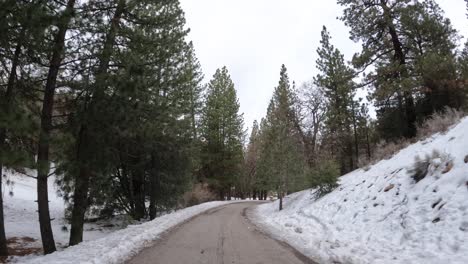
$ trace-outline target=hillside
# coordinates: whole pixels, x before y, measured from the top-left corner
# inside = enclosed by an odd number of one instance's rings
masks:
[[[322,198],[317,199],[313,190],[307,190],[289,195],[285,200],[285,210],[278,212],[278,202],[258,206],[253,217],[258,224],[274,234],[279,239],[286,241],[311,258],[324,263],[461,263],[468,263],[468,185],[468,117],[464,119],[445,134],[438,134],[403,149],[390,159],[382,161],[365,169],[360,169],[341,177],[339,188]],[[427,176],[417,183],[411,176],[417,155],[423,159],[430,155]]]

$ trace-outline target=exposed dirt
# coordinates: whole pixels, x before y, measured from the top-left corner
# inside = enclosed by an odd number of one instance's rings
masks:
[[[38,240],[28,237],[12,237],[7,239],[7,243],[9,255],[12,256],[24,256],[32,254],[41,254],[42,252],[42,248],[40,248],[33,244]],[[3,257],[0,257],[0,263],[7,263],[7,258]]]

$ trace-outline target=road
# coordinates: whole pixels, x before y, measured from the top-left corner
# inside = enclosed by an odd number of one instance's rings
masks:
[[[127,263],[131,264],[256,264],[285,264],[314,263],[292,248],[267,236],[252,225],[245,215],[246,211],[257,204],[248,202],[249,203],[236,203],[212,209],[200,215],[167,233],[163,238],[152,247],[146,249]]]

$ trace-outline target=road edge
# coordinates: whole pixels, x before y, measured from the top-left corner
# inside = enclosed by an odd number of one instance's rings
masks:
[[[242,211],[242,216],[253,226],[255,231],[264,236],[275,241],[286,249],[293,253],[298,259],[302,261],[306,264],[319,264],[319,263],[307,256],[291,245],[285,241],[278,238],[273,234],[267,231],[266,228],[262,228],[253,218],[254,211],[253,213],[253,211],[256,205],[255,206],[247,207]]]

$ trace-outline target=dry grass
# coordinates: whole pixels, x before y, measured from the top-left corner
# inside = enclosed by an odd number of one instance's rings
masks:
[[[448,131],[450,127],[458,123],[466,114],[462,111],[450,108],[445,108],[444,111],[438,112],[433,114],[432,116],[425,120],[425,122],[418,127],[417,136],[418,139],[423,139],[437,133],[444,133]]]
[[[372,158],[372,162],[370,163],[375,163],[381,160],[388,159],[392,158],[398,151],[405,148],[411,144],[410,140],[405,139],[401,139],[395,142],[388,142],[382,141],[378,144],[377,145]]]
[[[191,190],[185,193],[182,199],[183,206],[185,207],[197,205],[206,202],[212,201],[216,199],[216,195],[209,189],[208,184],[204,184],[200,183],[199,184],[195,184]]]

